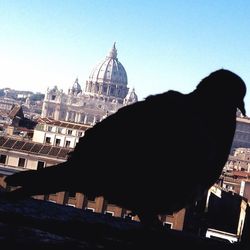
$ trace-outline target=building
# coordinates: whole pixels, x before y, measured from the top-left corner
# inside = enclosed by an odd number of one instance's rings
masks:
[[[240,147],[239,148],[235,148],[233,154],[231,154],[229,155],[227,163],[225,165],[225,169],[229,171],[232,170],[245,171],[250,172],[250,148],[246,148]]]
[[[250,118],[248,117],[242,117],[238,116],[236,120],[236,127],[234,139],[232,144],[231,151],[233,152],[234,149],[239,148],[250,148]]]
[[[233,154],[229,155],[228,160],[225,165],[222,174],[220,178],[220,185],[224,188],[228,190],[236,193],[248,199],[250,199],[250,194],[246,195],[248,192],[243,190],[248,187],[247,186],[250,179],[250,149],[248,148],[235,148],[233,152]]]
[[[5,88],[1,89],[1,90],[3,94],[4,99],[8,99],[13,100],[22,98],[26,98],[33,93],[30,91],[24,91],[16,90],[9,88]]]
[[[63,90],[59,90],[56,86],[51,89],[48,88],[44,99],[41,117],[46,118],[44,117],[52,118],[55,120],[75,122],[77,123],[92,124],[92,125],[101,120],[108,115],[116,112],[120,108],[124,106],[138,101],[137,95],[133,89],[129,91],[126,71],[122,64],[118,61],[117,54],[117,50],[114,44],[111,50],[104,60],[103,60],[94,68],[90,74],[83,91],[77,79],[75,81],[72,87],[68,91],[68,93],[64,93]]]
[[[0,136],[0,166],[7,168],[14,168],[18,171],[29,169],[33,169],[35,170],[41,168],[46,167],[57,164],[63,162],[67,159],[67,154],[73,150],[69,148],[65,148],[38,143],[23,139],[5,136]]]
[[[246,217],[248,206],[247,199],[233,192],[228,191],[215,184],[208,191],[204,198],[199,201],[197,201],[194,205],[187,208],[185,220],[184,225],[184,231],[194,233],[200,236],[205,236],[211,238],[228,241],[232,243],[238,241],[240,241],[243,234],[244,225]]]
[[[37,120],[37,124],[34,130],[34,132],[32,140],[34,142],[43,143],[48,145],[64,147],[69,148],[74,148],[78,142],[80,137],[84,136],[85,131],[92,126],[84,124],[83,124],[54,120],[50,118],[40,118]]]
[[[10,125],[16,127],[18,127],[21,120],[25,118],[24,117],[23,111],[21,105],[17,104],[13,104],[12,102],[2,101],[0,103],[0,125],[2,128]]]
[[[219,187],[213,186],[209,191],[208,195],[207,212],[207,225],[210,230],[213,229],[223,232],[225,236],[229,234],[234,235],[236,239],[240,240],[243,230],[247,207],[247,200],[241,196],[232,192],[225,191]]]

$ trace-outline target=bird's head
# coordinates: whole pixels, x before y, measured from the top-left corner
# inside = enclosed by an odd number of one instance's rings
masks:
[[[246,86],[243,80],[236,74],[228,70],[221,69],[216,71],[215,71],[203,79],[201,81],[197,86],[196,90],[203,96],[210,98],[211,102],[218,102],[227,105],[231,104],[235,107],[239,109],[243,115],[246,116],[244,101],[244,97],[246,93]]]

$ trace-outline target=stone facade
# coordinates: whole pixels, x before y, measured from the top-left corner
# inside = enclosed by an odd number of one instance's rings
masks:
[[[232,145],[232,151],[239,147],[244,148],[250,148],[250,118],[248,117],[237,117],[236,129],[234,139]]]

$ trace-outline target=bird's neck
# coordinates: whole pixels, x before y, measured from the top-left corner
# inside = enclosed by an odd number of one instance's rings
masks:
[[[192,100],[194,100],[193,103],[198,110],[203,113],[208,115],[210,119],[211,118],[221,121],[221,120],[226,122],[227,119],[231,121],[232,119],[236,119],[236,114],[237,108],[232,103],[232,101],[229,97],[228,99],[224,98],[222,99],[220,96],[216,95],[199,95],[201,94],[196,92],[198,91],[195,91],[189,94]]]
[[[229,101],[219,98],[215,96],[214,97],[208,96],[202,96],[194,92],[190,94],[192,100],[194,100],[193,104],[196,111],[203,118],[206,125],[214,138],[220,138],[231,145],[233,136],[235,131],[236,121],[236,114],[237,108],[231,104],[230,99]]]

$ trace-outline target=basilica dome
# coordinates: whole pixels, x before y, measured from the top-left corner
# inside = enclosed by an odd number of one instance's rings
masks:
[[[114,44],[111,50],[106,57],[106,58],[99,63],[94,68],[90,74],[89,79],[86,83],[86,87],[85,92],[104,96],[109,97],[113,97],[119,99],[123,99],[127,96],[128,92],[127,83],[127,75],[126,71],[123,66],[118,60],[117,55],[117,50]]]

